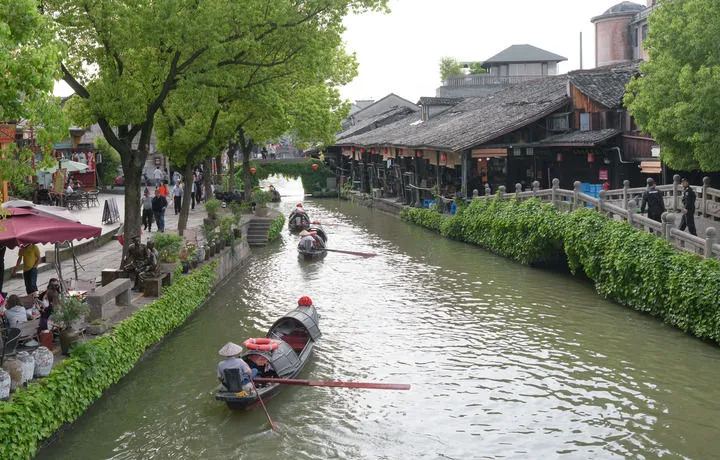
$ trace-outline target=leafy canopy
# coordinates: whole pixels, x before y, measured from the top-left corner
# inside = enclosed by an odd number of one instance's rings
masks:
[[[441,82],[445,83],[444,82],[448,77],[455,76],[459,76],[465,74],[462,66],[455,58],[449,57],[442,57],[440,64],[440,74]]]
[[[648,19],[649,25],[648,38],[643,44],[649,55],[650,60],[641,66],[641,77],[630,81],[625,98],[625,103],[641,129],[650,133],[662,147],[661,158],[672,168],[685,170],[700,169],[704,171],[720,171],[720,104],[720,50],[717,39],[720,35],[720,3],[715,0],[661,0]]]

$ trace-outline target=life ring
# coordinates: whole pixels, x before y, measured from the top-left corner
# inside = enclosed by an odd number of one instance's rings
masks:
[[[251,350],[268,351],[272,351],[277,349],[279,345],[278,341],[266,338],[249,338],[242,343],[247,348]]]

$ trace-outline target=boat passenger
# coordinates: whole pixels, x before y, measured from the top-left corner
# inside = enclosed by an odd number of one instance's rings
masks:
[[[241,346],[229,341],[228,343],[219,350],[219,354],[226,358],[218,364],[217,374],[220,382],[225,388],[224,375],[224,371],[227,369],[239,369],[242,377],[242,383],[243,389],[249,393],[252,388],[250,385],[250,381],[257,375],[257,369],[251,369],[245,361],[239,357],[243,350]]]
[[[298,234],[301,238],[298,246],[306,251],[311,251],[315,248],[323,247],[318,243],[318,238],[316,232],[308,232],[307,230],[303,230]]]

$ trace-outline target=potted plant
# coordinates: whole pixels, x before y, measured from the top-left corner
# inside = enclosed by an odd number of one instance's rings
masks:
[[[219,231],[219,239],[225,244],[232,245],[234,240],[234,233],[232,228],[235,220],[233,217],[229,216],[220,220]]]
[[[88,308],[79,298],[71,296],[63,296],[60,300],[60,307],[54,310],[51,316],[51,320],[61,328],[60,339],[61,349],[63,354],[68,354],[71,346],[78,341],[78,333],[72,329],[72,323],[84,316],[89,312]]]
[[[155,247],[159,254],[159,262],[161,265],[164,272],[172,273],[177,265],[179,259],[180,253],[183,248],[183,237],[175,234],[167,233],[157,233],[153,236],[153,240]]]
[[[202,227],[202,232],[204,240],[206,259],[207,260],[214,255],[214,251],[215,247],[214,243],[217,238],[217,231],[216,226],[205,223]]]
[[[218,213],[222,205],[222,202],[216,198],[212,198],[206,201],[205,206],[206,211],[208,214],[208,221],[213,222],[217,221]]]
[[[257,187],[253,192],[253,200],[255,203],[255,214],[258,216],[266,216],[268,212],[267,203],[272,199],[272,195],[268,192]]]

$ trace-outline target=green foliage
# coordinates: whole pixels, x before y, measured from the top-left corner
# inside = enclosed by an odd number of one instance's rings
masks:
[[[160,262],[167,263],[172,263],[177,262],[181,251],[183,248],[183,238],[182,236],[170,233],[156,233],[153,237],[153,241],[159,254]]]
[[[399,216],[403,219],[432,230],[439,231],[440,227],[444,220],[443,215],[433,210],[421,208],[415,208],[407,207],[402,210]]]
[[[274,219],[269,228],[268,235],[268,241],[273,241],[278,238],[281,232],[284,227],[285,221],[285,216],[281,214]]]
[[[211,245],[217,240],[218,236],[218,230],[216,225],[209,224],[203,223],[202,230],[203,236],[205,243]]]
[[[441,83],[444,84],[444,82],[448,77],[455,76],[460,76],[464,74],[463,68],[461,64],[454,58],[450,57],[442,57],[440,64],[440,71]]]
[[[292,179],[300,177],[305,193],[311,193],[320,191],[326,188],[327,184],[327,178],[336,176],[323,163],[315,159],[308,159],[307,161],[295,163],[275,162],[259,163],[251,162],[251,166],[256,168],[256,172],[255,176],[260,180],[265,179],[272,175],[278,175]],[[316,170],[311,169],[313,164],[319,165]]]
[[[272,200],[272,194],[269,192],[262,189],[259,187],[253,190],[253,196],[252,198],[258,207],[266,207],[267,203]]]
[[[19,389],[9,402],[0,402],[0,459],[29,458],[36,452],[38,442],[48,437],[65,423],[72,422],[110,387],[131,370],[145,351],[183,323],[204,301],[210,292],[215,279],[215,262],[205,266],[189,275],[173,278],[174,282],[164,293],[162,297],[147,305],[114,327],[113,332],[76,346],[68,359],[58,363],[48,377],[38,382],[30,383],[26,389]]]
[[[115,149],[110,146],[104,138],[98,137],[95,141],[95,145],[98,151],[102,156],[102,163],[98,165],[101,172],[101,178],[102,184],[107,186],[114,185],[114,181],[118,174],[119,168],[121,163],[121,159],[119,153]]]
[[[225,242],[229,244],[232,244],[234,240],[233,226],[235,218],[231,216],[221,218],[218,228],[218,236],[220,240]]]
[[[486,69],[482,67],[483,62],[471,62],[469,65],[469,74],[475,75],[476,74],[483,74],[488,73]]]
[[[211,198],[205,202],[205,209],[210,217],[216,217],[222,205],[222,202],[216,198]]]
[[[648,51],[650,59],[641,66],[642,77],[632,80],[627,88],[625,103],[640,128],[653,136],[656,142],[662,146],[662,160],[674,169],[687,170],[720,171],[720,156],[717,149],[720,144],[720,131],[716,128],[720,122],[720,107],[716,102],[720,97],[720,56],[717,52],[717,38],[720,34],[720,3],[715,0],[661,0],[648,19],[649,27],[647,40],[643,42],[643,48]]]
[[[63,296],[60,300],[60,307],[53,310],[51,317],[52,321],[60,325],[64,329],[70,328],[73,322],[88,314],[89,310],[88,306],[84,304],[81,300],[76,297],[68,296]]]

